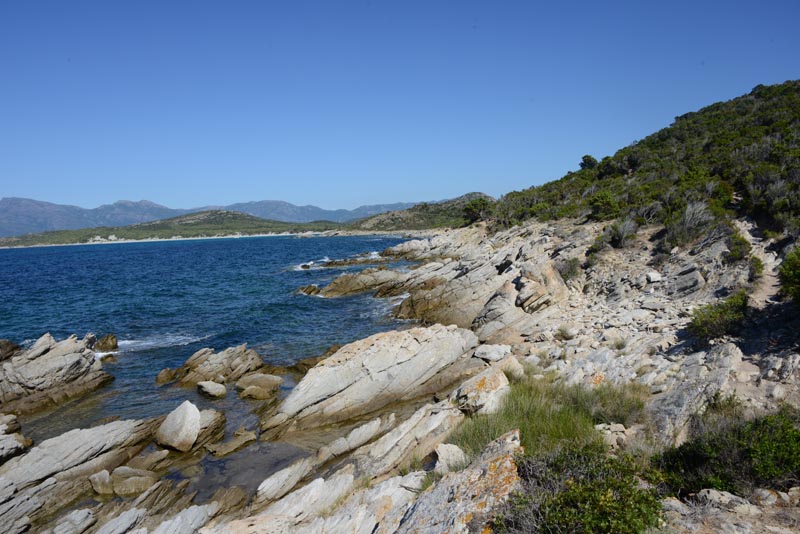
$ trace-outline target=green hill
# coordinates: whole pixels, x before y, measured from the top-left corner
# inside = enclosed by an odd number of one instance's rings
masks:
[[[84,229],[56,231],[0,239],[0,246],[25,246],[55,244],[70,244],[103,241],[184,238],[238,235],[252,235],[272,233],[296,233],[312,231],[322,231],[340,228],[339,224],[325,221],[306,223],[290,223],[268,220],[238,212],[221,210],[210,210],[162,220],[121,227],[103,227]]]
[[[465,217],[465,206],[479,199],[485,199],[487,205],[494,200],[490,197],[482,193],[472,192],[450,200],[432,203],[421,203],[407,209],[384,213],[350,223],[347,228],[359,230],[378,231],[415,230],[463,226],[471,221]]]
[[[779,85],[755,87],[749,94],[677,117],[673,124],[599,161],[585,155],[578,171],[568,173],[560,179],[540,186],[506,194],[494,207],[493,216],[505,227],[533,217],[543,220],[566,217],[588,217],[599,221],[628,215],[642,223],[663,223],[669,227],[685,216],[688,205],[721,219],[732,214],[753,216],[763,227],[797,233],[800,226],[800,81],[789,81]]]

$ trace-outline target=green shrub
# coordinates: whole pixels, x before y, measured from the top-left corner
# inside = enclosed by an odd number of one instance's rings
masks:
[[[796,301],[800,301],[800,247],[796,247],[786,255],[779,271],[782,289],[788,295]]]
[[[658,524],[661,511],[661,505],[654,491],[640,488],[636,476],[636,468],[630,458],[607,456],[604,448],[598,446],[569,447],[547,455],[527,458],[520,463],[519,468],[522,490],[512,497],[496,522],[499,531],[513,533],[547,532],[556,533],[639,533]]]
[[[556,263],[556,269],[559,273],[564,281],[566,282],[577,277],[581,272],[581,262],[579,258],[573,257]]]
[[[724,257],[724,261],[728,264],[732,264],[747,259],[752,248],[750,243],[742,236],[737,231],[727,238],[728,253]]]
[[[751,255],[749,259],[749,269],[748,278],[751,282],[756,280],[760,278],[763,274],[765,266],[762,260],[758,256]]]
[[[722,301],[697,308],[693,313],[688,328],[693,335],[702,340],[708,340],[735,333],[736,329],[742,324],[746,316],[748,300],[747,295],[742,289]]]
[[[701,434],[677,448],[671,448],[654,458],[654,463],[661,471],[669,491],[676,494],[694,493],[704,488],[713,488],[747,496],[754,488],[763,487],[785,490],[795,485],[800,477],[800,412],[794,408],[784,407],[779,412],[747,421],[731,422],[730,418],[725,419],[727,423],[706,426]]]

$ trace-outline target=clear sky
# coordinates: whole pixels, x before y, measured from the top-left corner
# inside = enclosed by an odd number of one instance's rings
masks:
[[[0,2],[0,196],[19,196],[89,207],[122,199],[148,199],[174,208],[270,199],[335,208],[352,208],[362,204],[441,199],[479,190],[494,196],[554,179],[577,167],[583,153],[600,158],[671,123],[675,116],[749,92],[753,86],[800,78],[799,0],[574,2],[500,1],[218,1],[8,1]]]

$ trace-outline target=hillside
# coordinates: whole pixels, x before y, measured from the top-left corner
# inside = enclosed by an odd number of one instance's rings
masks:
[[[274,221],[295,223],[319,221],[346,222],[393,210],[399,210],[411,207],[415,203],[403,203],[366,205],[350,210],[343,209],[329,210],[310,205],[298,206],[284,201],[268,200],[231,204],[227,206],[210,206],[185,209],[174,209],[145,200],[136,202],[124,200],[90,209],[23,198],[8,197],[0,199],[0,237],[19,236],[30,233],[100,227],[115,227],[159,220],[197,212],[217,210],[235,211]]]
[[[478,199],[486,199],[489,203],[494,199],[482,193],[472,192],[453,199],[434,203],[421,203],[407,209],[388,212],[377,215],[351,223],[348,227],[352,229],[383,231],[406,230],[414,230],[449,227],[459,227],[471,222],[465,219],[465,208],[469,202]]]
[[[166,239],[182,237],[208,237],[240,234],[245,235],[252,235],[268,233],[295,233],[311,231],[323,231],[339,228],[338,224],[329,222],[291,223],[262,219],[251,215],[225,210],[212,210],[128,226],[55,231],[0,239],[0,246],[24,246],[58,244],[69,244],[123,240]]]
[[[580,170],[568,173],[560,179],[540,186],[508,193],[495,205],[494,216],[502,226],[513,225],[530,218],[545,220],[567,217],[588,217],[595,220],[606,220],[629,215],[639,223],[661,223],[670,227],[680,223],[689,204],[723,220],[733,214],[753,217],[763,226],[776,230],[786,230],[796,235],[800,226],[800,81],[789,81],[779,85],[755,87],[749,94],[677,117],[673,124],[599,161],[587,154],[580,163]]]

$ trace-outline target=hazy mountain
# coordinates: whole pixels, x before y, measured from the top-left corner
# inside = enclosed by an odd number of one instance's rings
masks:
[[[111,204],[89,209],[68,205],[63,205],[23,198],[8,197],[0,199],[0,238],[37,232],[110,226],[116,227],[168,218],[211,209],[222,209],[240,212],[267,219],[285,222],[306,222],[323,220],[342,222],[370,216],[375,214],[412,207],[415,203],[404,203],[364,206],[351,210],[327,210],[314,206],[297,206],[283,201],[262,201],[233,204],[229,206],[212,206],[189,209],[172,209],[146,200],[135,202],[122,200]]]

